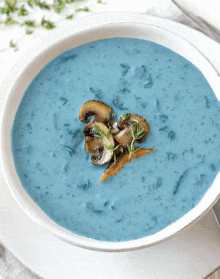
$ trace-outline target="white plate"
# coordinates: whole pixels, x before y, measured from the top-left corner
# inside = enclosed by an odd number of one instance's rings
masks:
[[[0,233],[1,241],[16,255],[19,260],[36,273],[46,279],[75,278],[116,278],[125,279],[158,278],[201,278],[215,269],[220,261],[220,234],[214,218],[210,211],[200,222],[178,234],[173,238],[163,243],[150,248],[144,249],[137,251],[122,253],[106,253],[90,251],[75,247],[63,242],[49,234],[30,219],[20,208],[4,185],[5,182],[1,178],[0,193]],[[216,52],[216,58],[219,51],[219,46],[201,34],[182,25],[166,20],[140,14],[116,13],[110,14],[98,14],[87,18],[87,24],[107,23],[128,21],[131,22],[151,24],[168,30],[178,34],[196,46],[199,51],[203,52],[216,68],[218,61],[220,66],[220,61],[207,55]],[[59,36],[60,30],[54,33],[54,37]],[[43,44],[38,44],[38,50],[43,48]],[[69,26],[62,29],[65,35],[65,28],[69,28]]]

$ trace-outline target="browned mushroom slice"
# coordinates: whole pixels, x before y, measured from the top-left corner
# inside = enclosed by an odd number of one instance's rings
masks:
[[[144,133],[143,137],[140,137],[142,138],[136,140],[136,142],[140,142],[138,143],[144,142],[148,135],[150,131],[150,128],[148,122],[142,117],[138,115],[134,114],[128,114],[123,117],[121,117],[119,120],[117,125],[120,131],[121,130],[125,129],[128,127],[134,127],[134,128],[138,126],[139,127],[142,129],[143,129]]]
[[[88,123],[89,121],[89,117],[92,116],[93,116],[92,121],[101,122],[107,125],[108,124],[111,126],[114,122],[114,115],[113,111],[109,106],[102,102],[93,100],[94,101],[90,101],[83,104],[80,109],[78,114],[79,118],[82,122]]]
[[[132,154],[130,154],[127,150],[115,161],[110,162],[109,166],[108,167],[105,171],[100,179],[101,182],[104,182],[105,179],[116,174],[121,170],[124,168],[125,164],[126,164],[134,159],[138,158],[155,151],[155,149],[146,149],[142,148],[134,147],[137,151]]]
[[[96,150],[102,145],[101,141],[102,140],[94,137],[87,136],[85,139],[85,150],[90,153],[94,152]]]
[[[86,136],[86,140],[85,149],[87,152],[91,153],[91,162],[96,165],[103,165],[109,162],[111,159],[113,155],[114,144],[114,140],[111,134],[108,127],[102,123],[98,122],[93,122],[88,124],[87,124],[84,129],[84,135]],[[106,147],[110,147],[111,148],[106,148]]]
[[[117,126],[117,125],[116,121],[112,126],[111,133],[113,136],[113,137],[119,133],[120,131]]]
[[[114,137],[114,138],[123,148],[127,148],[131,144],[133,137],[132,139],[132,135],[131,133],[132,127],[126,127],[126,128],[122,130],[117,134]]]

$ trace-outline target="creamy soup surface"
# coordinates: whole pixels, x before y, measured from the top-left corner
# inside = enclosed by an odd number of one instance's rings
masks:
[[[220,108],[219,103],[204,76],[193,64],[167,48],[147,40],[120,38],[115,38],[92,42],[67,51],[57,57],[45,66],[30,84],[25,93],[18,109],[11,134],[13,156],[17,173],[25,190],[50,218],[63,227],[79,235],[104,241],[122,241],[136,239],[156,233],[178,219],[196,206],[212,183],[220,168]],[[90,160],[90,154],[85,151],[85,139],[83,133],[84,124],[78,119],[78,111],[82,105],[91,100],[102,101],[114,110],[116,122],[123,114],[133,113],[144,117],[150,125],[150,133],[144,143],[136,145],[146,148],[154,148],[156,151],[130,162],[117,174],[108,178],[102,184],[99,180],[106,167],[93,165]]]

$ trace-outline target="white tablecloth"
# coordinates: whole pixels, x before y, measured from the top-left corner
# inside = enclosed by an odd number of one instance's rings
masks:
[[[170,19],[192,27],[200,31],[203,29],[189,17],[184,14],[177,6],[173,4],[171,0],[103,0],[101,4],[96,0],[84,0],[72,4],[63,10],[61,14],[56,14],[53,12],[47,12],[38,8],[33,9],[27,8],[30,12],[29,18],[41,19],[44,14],[47,19],[50,19],[56,23],[56,29],[52,30],[46,30],[39,28],[30,35],[25,35],[25,29],[15,25],[10,26],[0,25],[0,84],[8,74],[9,75],[12,67],[27,50],[29,48],[40,40],[46,39],[47,32],[56,32],[55,30],[64,24],[71,24],[71,22],[65,19],[66,15],[74,13],[74,18],[85,17],[90,13],[113,11],[128,11],[144,13]],[[40,277],[35,275],[24,266],[4,247],[0,244],[0,279],[35,279]],[[75,9],[87,7],[89,8],[89,12],[81,12],[75,13]],[[11,40],[18,46],[15,48],[10,48],[9,44]],[[0,14],[0,21],[4,20],[4,16]],[[207,34],[207,29],[203,32]],[[220,277],[212,277],[215,278],[220,278]]]

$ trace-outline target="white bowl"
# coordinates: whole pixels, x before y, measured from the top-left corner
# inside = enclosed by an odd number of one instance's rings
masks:
[[[47,216],[27,194],[24,190],[16,173],[11,148],[11,141],[10,134],[15,114],[21,99],[28,85],[41,69],[52,59],[66,50],[70,49],[85,43],[106,38],[121,37],[138,38],[150,40],[165,46],[181,55],[198,67],[204,75],[212,88],[218,99],[220,100],[220,83],[215,70],[208,60],[191,44],[185,40],[179,35],[167,30],[159,24],[158,25],[146,23],[139,19],[139,15],[126,13],[110,13],[106,14],[98,14],[79,21],[75,21],[74,25],[74,29],[64,28],[48,36],[47,41],[37,45],[26,54],[15,67],[7,81],[3,84],[4,92],[7,96],[1,118],[1,128],[0,139],[1,145],[0,156],[2,163],[3,170],[7,185],[21,207],[30,217],[33,220],[60,238],[67,242],[84,248],[102,251],[124,251],[133,250],[154,245],[172,236],[184,228],[194,223],[206,213],[213,205],[220,196],[220,174],[218,174],[215,180],[198,205],[182,217],[162,230],[152,235],[135,240],[120,242],[105,242],[92,239],[77,235],[59,226]]]

